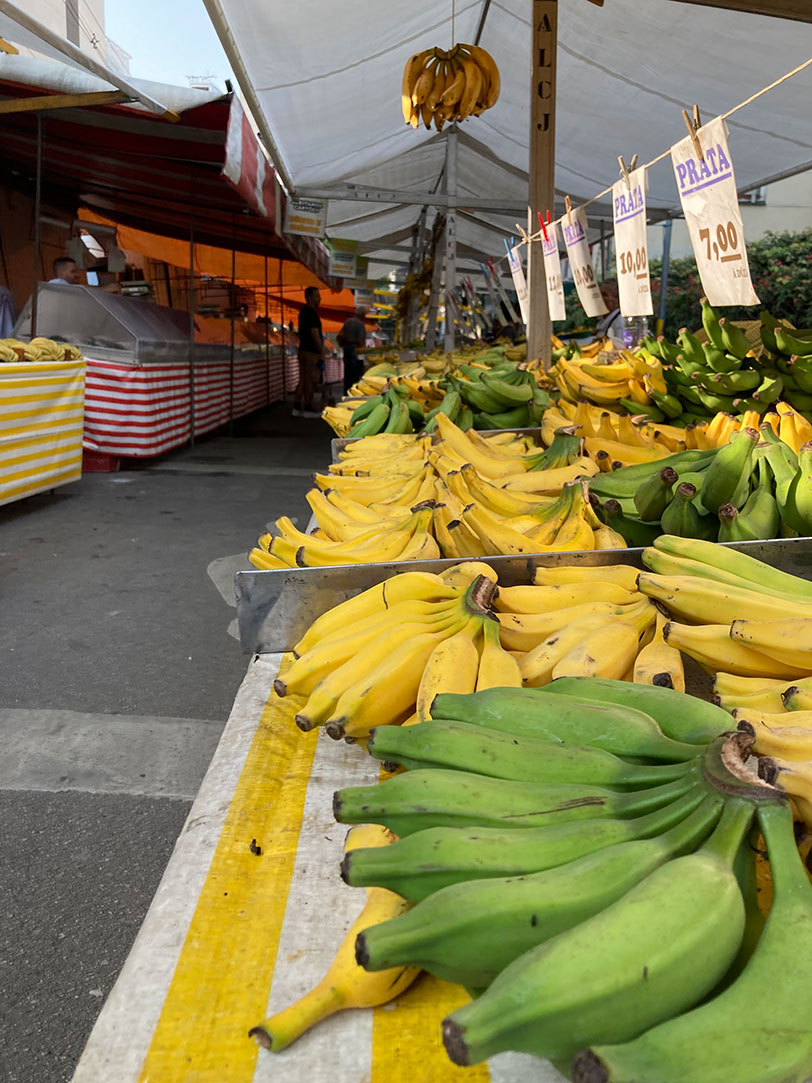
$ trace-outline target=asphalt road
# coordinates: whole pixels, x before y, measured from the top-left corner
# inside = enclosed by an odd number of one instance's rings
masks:
[[[304,524],[310,516],[304,497],[310,474],[328,463],[330,432],[321,421],[289,419],[283,407],[273,407],[237,425],[233,437],[213,437],[134,469],[108,474],[87,474],[78,482],[0,509],[0,817],[5,828],[0,835],[0,1082],[5,1083],[68,1083],[94,1022],[137,933],[218,740],[248,663],[235,637],[231,578],[265,524],[284,513]]]

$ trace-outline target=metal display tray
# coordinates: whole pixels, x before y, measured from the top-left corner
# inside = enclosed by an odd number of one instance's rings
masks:
[[[442,572],[464,561],[455,558],[424,561],[345,565],[315,568],[240,571],[235,574],[235,591],[241,645],[245,653],[260,654],[291,650],[315,619],[334,606],[393,575],[408,571]],[[602,566],[623,563],[642,568],[642,548],[631,548],[623,550],[596,550],[517,556],[475,557],[492,566],[503,586],[527,583],[536,567],[565,565]],[[738,550],[788,573],[812,580],[812,537],[737,543],[720,547]]]
[[[519,436],[532,436],[540,447],[540,426],[530,428],[487,430],[477,430],[479,435],[486,436],[509,432]],[[339,462],[339,454],[348,444],[357,442],[360,438],[332,438],[331,443],[331,463]],[[432,433],[432,442],[435,443],[436,433]],[[422,435],[421,433],[414,433],[416,437]]]

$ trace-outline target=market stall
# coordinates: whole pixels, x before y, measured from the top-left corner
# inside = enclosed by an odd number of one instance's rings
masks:
[[[85,361],[54,362],[25,362],[0,364],[0,504],[5,504],[80,479],[82,471],[82,444],[84,405]]]

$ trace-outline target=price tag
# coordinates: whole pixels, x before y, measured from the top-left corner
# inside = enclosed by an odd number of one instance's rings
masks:
[[[754,305],[760,303],[751,282],[743,229],[725,123],[720,116],[700,127],[696,134],[703,151],[703,157],[699,157],[690,135],[671,147],[671,156],[680,197],[704,292],[712,306]]]
[[[521,313],[523,323],[527,326],[528,314],[528,291],[521,259],[521,250],[518,245],[512,248],[506,242],[508,264],[512,277]]]
[[[616,262],[620,310],[623,316],[644,316],[653,314],[647,253],[646,212],[646,196],[647,178],[645,166],[629,173],[629,184],[623,179],[613,184],[613,210]]]
[[[608,310],[601,296],[596,279],[587,241],[587,218],[583,208],[579,207],[571,212],[571,223],[565,216],[560,220],[573,278],[580,301],[587,316],[594,317],[605,315]]]
[[[566,312],[561,273],[558,236],[555,222],[551,222],[546,225],[547,241],[543,236],[541,241],[544,260],[547,294],[550,317],[551,321],[562,321],[566,319]]]

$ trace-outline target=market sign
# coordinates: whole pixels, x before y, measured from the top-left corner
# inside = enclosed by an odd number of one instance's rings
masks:
[[[616,264],[620,310],[624,317],[646,316],[653,314],[647,251],[646,202],[647,173],[645,166],[631,171],[614,185],[612,190]]]
[[[364,307],[368,309],[373,307],[376,303],[371,283],[368,283],[366,287],[354,289],[354,298],[356,307]]]
[[[512,248],[506,240],[506,245],[508,264],[513,281],[521,313],[522,322],[527,326],[528,318],[528,292],[526,279],[521,259],[521,251],[518,245]]]
[[[562,282],[557,223],[549,221],[542,225],[542,248],[549,313],[551,321],[561,321],[566,320],[565,301]]]
[[[358,256],[358,241],[331,239],[327,242],[330,253],[328,275],[351,279],[356,277],[356,271]]]
[[[284,232],[286,233],[323,238],[325,234],[327,213],[327,201],[315,199],[300,199],[296,200],[288,199],[285,203]]]
[[[560,219],[573,278],[580,301],[585,313],[589,318],[605,315],[608,310],[603,300],[597,283],[587,239],[587,219],[584,207],[579,207]]]
[[[357,255],[356,258],[356,268],[353,276],[344,278],[344,287],[351,289],[361,288],[362,289],[367,288],[369,257]]]
[[[698,128],[671,148],[671,157],[681,201],[704,293],[712,306],[750,306],[760,303],[751,282],[742,223],[725,122],[720,116]]]

